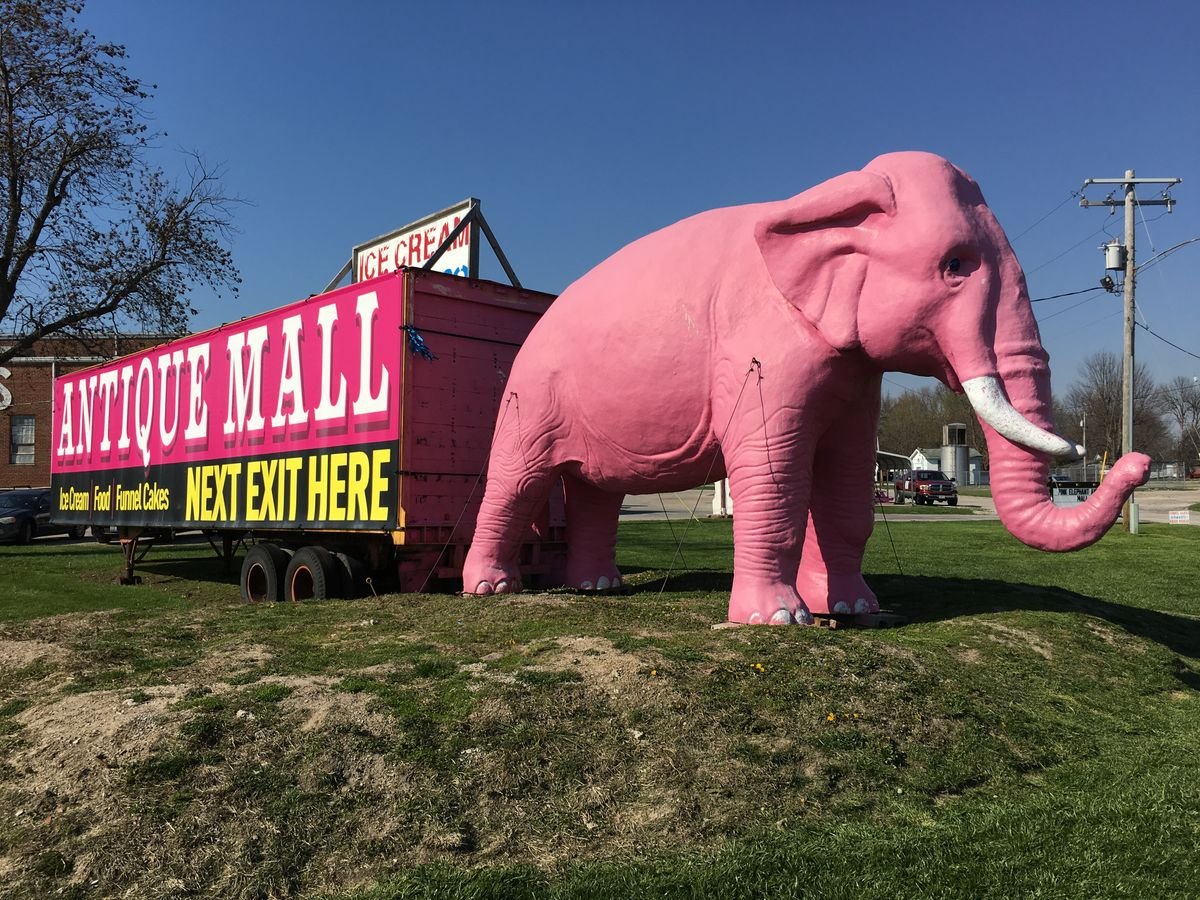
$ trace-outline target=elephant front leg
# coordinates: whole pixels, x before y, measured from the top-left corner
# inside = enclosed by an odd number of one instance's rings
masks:
[[[795,587],[808,500],[809,478],[797,463],[787,464],[783,458],[770,459],[762,452],[754,463],[730,467],[730,488],[736,503],[734,521],[734,578],[729,607],[729,621],[750,624],[811,624],[812,617]]]
[[[874,512],[873,487],[877,425],[879,410],[878,402],[869,401],[852,407],[828,429],[818,446],[814,462],[809,518],[796,584],[800,595],[811,612],[819,614],[858,614],[879,612],[878,600],[863,578],[862,565],[865,546],[873,530]],[[864,396],[879,397],[878,384],[863,392]]]

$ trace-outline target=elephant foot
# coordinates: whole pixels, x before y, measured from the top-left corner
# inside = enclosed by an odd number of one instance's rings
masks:
[[[613,561],[609,559],[604,561],[569,561],[567,566],[566,585],[585,592],[600,592],[620,589],[623,585],[623,580]]]
[[[860,573],[840,574],[806,570],[802,564],[797,581],[797,588],[805,604],[812,613],[822,615],[859,615],[879,612],[880,608],[877,598]]]
[[[729,607],[729,621],[744,624],[758,624],[781,625],[796,624],[811,625],[813,620],[810,612],[791,585],[762,583],[750,585],[739,585],[736,580],[731,596]]]
[[[482,596],[520,592],[522,588],[520,573],[516,566],[492,561],[475,560],[469,552],[463,571],[463,593]]]

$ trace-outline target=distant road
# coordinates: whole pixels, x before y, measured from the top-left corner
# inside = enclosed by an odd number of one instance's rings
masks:
[[[627,496],[621,510],[622,521],[655,520],[688,520],[693,513],[699,518],[709,517],[712,512],[712,490],[708,487],[675,493]],[[1187,510],[1190,505],[1200,501],[1200,485],[1194,488],[1145,488],[1137,490],[1135,497],[1138,504],[1141,522],[1167,524],[1169,511]],[[886,516],[889,521],[985,521],[997,519],[993,500],[989,497],[962,496],[959,501],[960,507],[971,509],[971,513],[963,515],[951,513],[914,513],[908,504],[897,506],[887,504],[876,508],[876,519]],[[1200,512],[1192,512],[1189,517],[1191,525],[1200,525]]]

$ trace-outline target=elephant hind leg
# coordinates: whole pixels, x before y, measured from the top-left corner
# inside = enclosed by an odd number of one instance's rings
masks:
[[[619,514],[624,495],[603,490],[573,475],[565,475],[565,491],[568,551],[567,570],[567,585],[587,591],[616,589],[622,586],[622,579],[615,562],[615,551]]]

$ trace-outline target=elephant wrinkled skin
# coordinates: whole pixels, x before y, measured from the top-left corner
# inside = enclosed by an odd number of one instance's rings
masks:
[[[1071,453],[1075,445],[1051,433],[1050,375],[1019,264],[975,182],[943,158],[906,151],[879,157],[862,170],[838,176],[787,200],[707,211],[643,238],[616,253],[569,287],[536,326],[517,357],[507,385],[511,408],[497,421],[484,501],[464,569],[464,592],[486,594],[519,591],[518,548],[552,488],[563,478],[567,509],[568,585],[590,591],[621,585],[614,555],[619,508],[624,495],[680,490],[728,475],[736,504],[731,622],[780,624],[811,621],[810,612],[876,612],[879,603],[861,575],[862,552],[873,527],[872,486],[882,373],[893,370],[935,377],[970,398],[988,437],[994,499],[1004,525],[1021,541],[1044,550],[1072,550],[1096,541],[1111,526],[1130,491],[1147,478],[1149,459],[1138,453],[1121,458],[1090,501],[1068,510],[1053,506],[1045,486],[1050,454]]]

